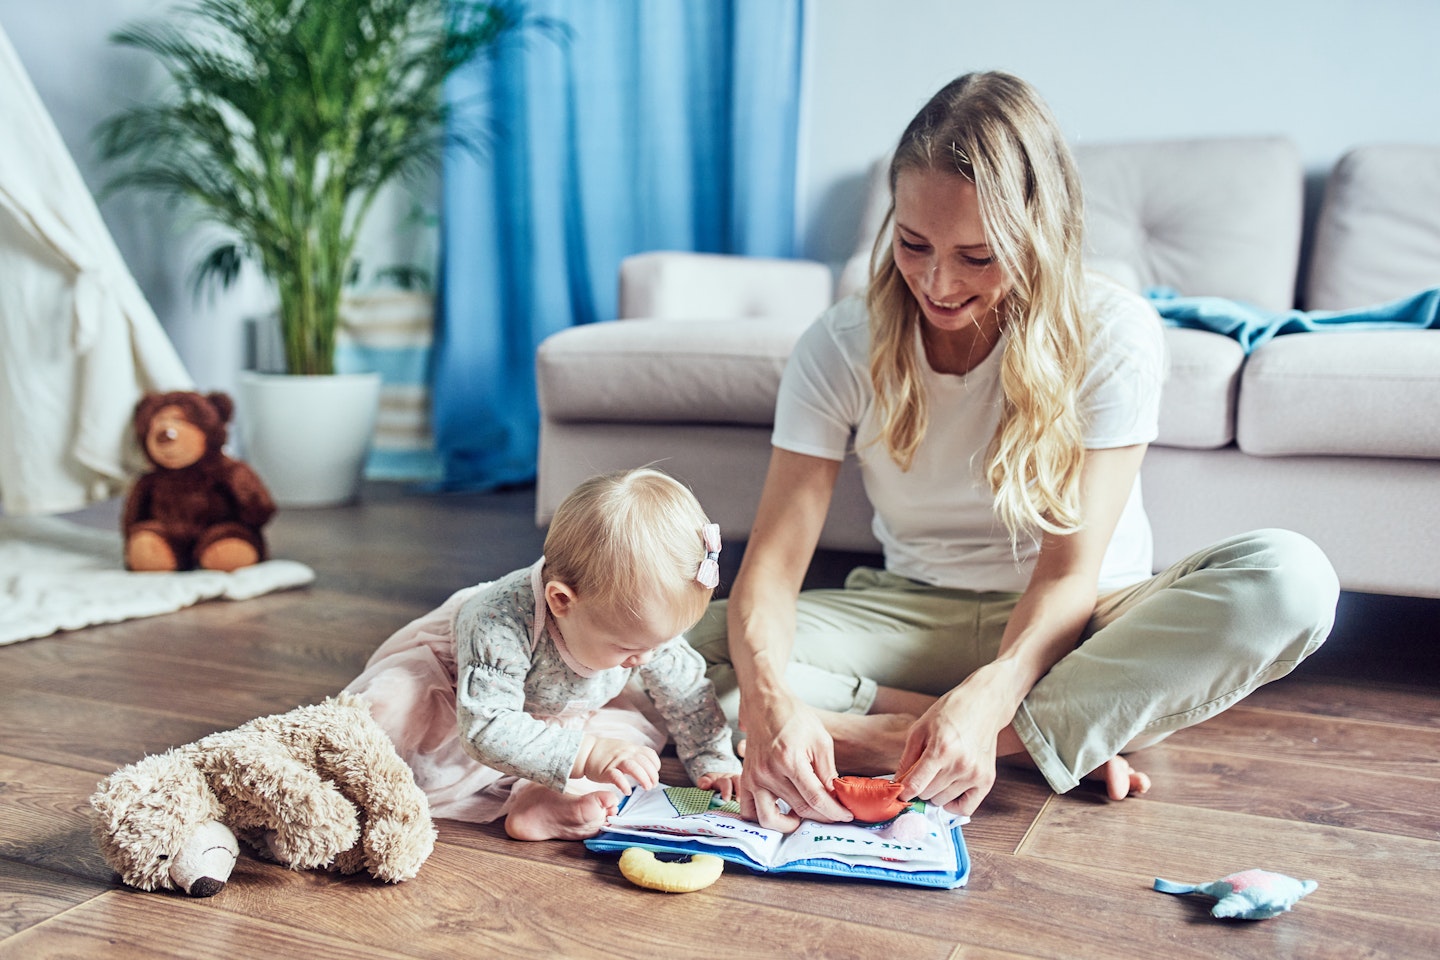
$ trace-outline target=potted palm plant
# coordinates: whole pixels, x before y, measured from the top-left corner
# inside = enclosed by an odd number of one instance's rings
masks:
[[[400,178],[423,172],[437,163],[447,116],[441,85],[455,68],[492,49],[503,35],[523,25],[525,17],[513,2],[486,3],[469,0],[195,0],[161,21],[130,26],[114,35],[114,42],[152,54],[170,75],[171,91],[161,100],[133,106],[106,120],[97,131],[101,155],[118,167],[109,187],[151,190],[190,205],[223,230],[196,266],[197,287],[213,281],[227,287],[247,263],[255,264],[277,292],[287,378],[240,377],[240,425],[246,454],[283,504],[316,504],[349,499],[358,485],[364,450],[312,466],[301,465],[294,454],[270,450],[271,441],[296,440],[313,455],[318,445],[343,433],[368,441],[375,415],[380,376],[370,375],[357,385],[335,375],[334,360],[343,291],[355,268],[356,237],[381,189]],[[298,417],[322,405],[294,394],[315,385],[345,392],[339,406],[360,414],[360,424],[342,430],[329,418],[307,429]],[[260,380],[278,380],[285,429],[272,434],[261,420]],[[304,488],[290,495],[288,474]]]

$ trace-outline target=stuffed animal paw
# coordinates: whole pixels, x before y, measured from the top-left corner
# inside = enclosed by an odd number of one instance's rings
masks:
[[[431,852],[436,835],[426,797],[361,698],[343,694],[337,698],[254,721],[122,768],[103,781],[90,801],[95,812],[94,834],[104,857],[125,883],[143,890],[180,889],[193,896],[211,896],[224,887],[238,854],[237,836],[256,851],[293,869],[324,867],[350,874],[364,869],[377,879],[396,883],[413,877]]]
[[[1181,884],[1159,878],[1154,880],[1154,890],[1174,894],[1200,893],[1218,899],[1211,911],[1212,916],[1219,918],[1250,919],[1267,919],[1287,911],[1303,897],[1317,889],[1318,883],[1313,880],[1300,880],[1281,874],[1258,869],[1251,869],[1198,885]]]

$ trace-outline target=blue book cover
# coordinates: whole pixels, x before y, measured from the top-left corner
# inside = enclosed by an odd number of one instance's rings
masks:
[[[641,847],[658,853],[711,854],[761,873],[808,873],[943,888],[963,887],[969,876],[969,861],[960,826],[968,820],[917,800],[890,820],[872,824],[854,822],[833,824],[805,820],[793,834],[780,833],[741,818],[737,801],[722,802],[714,791],[691,787],[662,787],[634,791],[607,822],[606,830],[584,843],[596,852],[620,852],[629,847]]]

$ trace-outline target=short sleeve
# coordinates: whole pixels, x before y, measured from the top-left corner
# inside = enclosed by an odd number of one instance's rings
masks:
[[[844,460],[854,433],[867,406],[867,382],[860,377],[865,371],[868,322],[862,300],[854,296],[830,308],[802,334],[786,363],[779,388],[771,444],[787,451],[832,460]]]
[[[1159,410],[1166,365],[1163,329],[1159,316],[1148,302],[1109,280],[1091,275],[1088,304],[1093,320],[1089,370],[1079,393],[1085,448],[1104,449],[1152,442],[1158,435]]]

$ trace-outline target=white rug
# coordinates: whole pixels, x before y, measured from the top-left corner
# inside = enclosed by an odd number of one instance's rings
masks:
[[[0,645],[46,636],[55,632],[173,612],[207,599],[245,600],[276,590],[304,586],[316,578],[310,567],[294,561],[274,559],[229,573],[198,571],[171,573],[135,573],[124,570],[121,534],[83,526],[57,517],[0,517]]]

